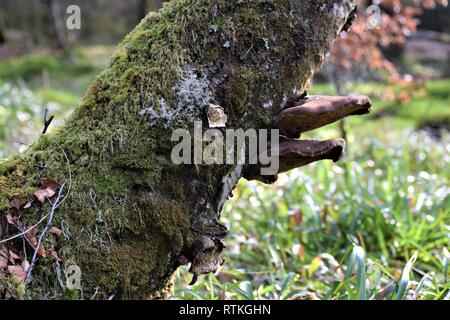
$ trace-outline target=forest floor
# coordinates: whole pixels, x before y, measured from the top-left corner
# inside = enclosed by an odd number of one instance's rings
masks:
[[[367,94],[374,99],[374,112],[371,116],[351,118],[346,123],[349,149],[343,160],[336,164],[322,162],[281,176],[276,185],[268,186],[242,180],[224,209],[223,219],[232,231],[225,241],[226,263],[218,273],[200,277],[196,285],[188,286],[191,276],[184,267],[176,273],[175,299],[450,299],[450,195],[450,80],[432,80],[408,95],[402,89],[374,83],[355,84],[346,89],[351,93]],[[12,61],[0,61],[0,158],[25,148],[39,132],[46,107],[56,116],[55,126],[63,123],[63,118],[75,108],[87,86],[106,63],[111,48],[94,47],[82,49],[73,59],[48,56],[28,56]],[[331,125],[304,136],[308,138],[335,138],[339,136],[338,125]],[[315,84],[311,94],[335,94],[330,84]]]

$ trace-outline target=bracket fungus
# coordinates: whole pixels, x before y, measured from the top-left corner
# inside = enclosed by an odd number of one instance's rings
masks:
[[[278,173],[282,173],[297,168],[301,167],[320,160],[328,159],[337,162],[341,157],[345,150],[346,142],[342,139],[322,141],[300,140],[296,140],[302,133],[316,129],[350,116],[368,114],[371,110],[372,104],[370,98],[363,96],[304,96],[292,107],[288,107],[281,112],[274,122],[274,127],[279,129],[282,135],[278,146],[272,148],[266,152],[272,156],[278,156],[280,161]],[[244,177],[249,180],[257,180],[267,183],[272,183],[276,180],[276,176],[263,176],[259,174],[262,165],[259,163],[248,168],[244,174]]]

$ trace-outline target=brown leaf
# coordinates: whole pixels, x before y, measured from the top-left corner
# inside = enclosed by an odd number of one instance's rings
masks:
[[[25,234],[28,239],[30,243],[33,247],[35,250],[36,246],[37,248],[38,242],[36,235],[36,230],[34,229]],[[43,257],[45,256],[45,250],[43,250],[43,248],[42,243],[38,250],[38,254]],[[41,252],[44,251],[43,253]]]
[[[48,194],[48,198],[49,198],[53,197],[56,193],[56,191],[50,188],[47,188],[46,190]]]
[[[5,216],[8,223],[9,224],[14,225],[16,224],[13,217],[9,214],[8,214]]]
[[[54,191],[57,191],[59,188],[59,184],[53,180],[51,179],[43,179],[43,183],[46,189],[50,189]]]
[[[8,259],[2,256],[0,256],[0,269],[5,268],[7,267],[8,263]]]
[[[9,249],[9,254],[10,258],[11,258],[15,260],[20,260],[20,257],[12,251],[10,250]]]
[[[36,249],[37,245],[38,245],[37,234],[36,230],[34,229],[32,230],[31,230],[25,234],[33,248]],[[37,252],[40,257],[46,257],[46,251],[43,245],[41,244],[39,247]]]
[[[34,228],[33,230],[31,230],[25,234],[25,235],[29,241],[32,245],[34,247],[36,247],[38,242],[36,236],[36,232]]]
[[[27,240],[31,242],[29,243],[34,247],[32,248],[36,248],[37,244],[37,240],[35,236],[31,236],[27,234],[26,233],[26,237],[29,239]]]
[[[25,281],[26,275],[26,273],[22,267],[23,266],[17,265],[13,266],[8,266],[8,270],[11,274],[16,276],[22,279],[22,281]]]
[[[58,259],[59,259],[58,253],[54,250],[51,250],[50,254],[53,258]]]
[[[8,254],[7,250],[5,249],[1,250],[0,251],[0,256],[4,256],[2,257],[7,258],[9,257]]]
[[[46,251],[43,245],[41,244],[39,247],[38,251],[38,255],[41,257],[45,258],[47,256]]]
[[[61,236],[62,234],[62,230],[56,227],[52,227],[50,230],[50,233],[57,236]]]
[[[17,210],[18,211],[20,210],[22,205],[21,206],[22,202],[21,197],[16,195],[15,197],[14,195],[10,202],[11,207]]]
[[[24,260],[21,265],[21,266],[26,273],[30,267],[30,263],[26,260]]]
[[[48,194],[46,190],[41,190],[43,189],[36,191],[34,194],[37,199],[42,203],[44,203],[48,196]]]
[[[56,191],[50,188],[45,188],[47,189],[41,189],[35,192],[34,194],[37,199],[42,203],[43,203],[47,200],[46,199],[50,198],[55,195]]]

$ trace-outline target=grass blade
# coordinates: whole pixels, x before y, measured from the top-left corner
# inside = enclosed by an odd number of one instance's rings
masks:
[[[397,292],[396,299],[397,300],[403,300],[405,296],[408,286],[410,279],[410,273],[414,264],[416,261],[418,256],[418,252],[416,251],[412,257],[410,259],[403,270],[401,279],[399,284],[399,288]]]

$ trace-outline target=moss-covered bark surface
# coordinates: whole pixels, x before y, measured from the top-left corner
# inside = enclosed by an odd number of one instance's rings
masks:
[[[57,209],[52,224],[63,231],[62,236],[46,235],[43,245],[48,252],[47,256],[39,258],[27,287],[6,269],[0,271],[0,297],[6,293],[19,298],[89,298],[95,293],[95,298],[163,298],[170,294],[170,276],[180,264],[192,262],[195,273],[213,271],[221,262],[222,240],[228,231],[219,222],[224,178],[234,170],[229,166],[175,166],[169,157],[174,143],[170,141],[172,129],[182,127],[193,131],[193,120],[201,120],[207,128],[205,109],[210,102],[222,106],[228,116],[227,128],[268,128],[285,103],[306,88],[309,80],[323,62],[332,42],[344,26],[353,8],[353,0],[270,0],[250,1],[176,0],[167,4],[162,11],[150,14],[126,37],[115,53],[108,68],[95,79],[80,105],[63,127],[43,136],[26,152],[0,163],[0,214],[2,218],[0,240],[19,233],[6,219],[6,215],[19,217],[25,227],[32,226],[48,213],[51,206],[50,201],[41,204],[32,194],[42,188],[43,178],[65,183],[64,201]],[[75,265],[81,269],[82,291],[66,289],[64,270]],[[19,238],[0,245],[1,250],[12,251],[23,258],[32,256],[33,249]],[[31,208],[12,209],[11,199],[20,199],[21,207],[31,200]],[[36,229],[41,230],[45,221]]]

